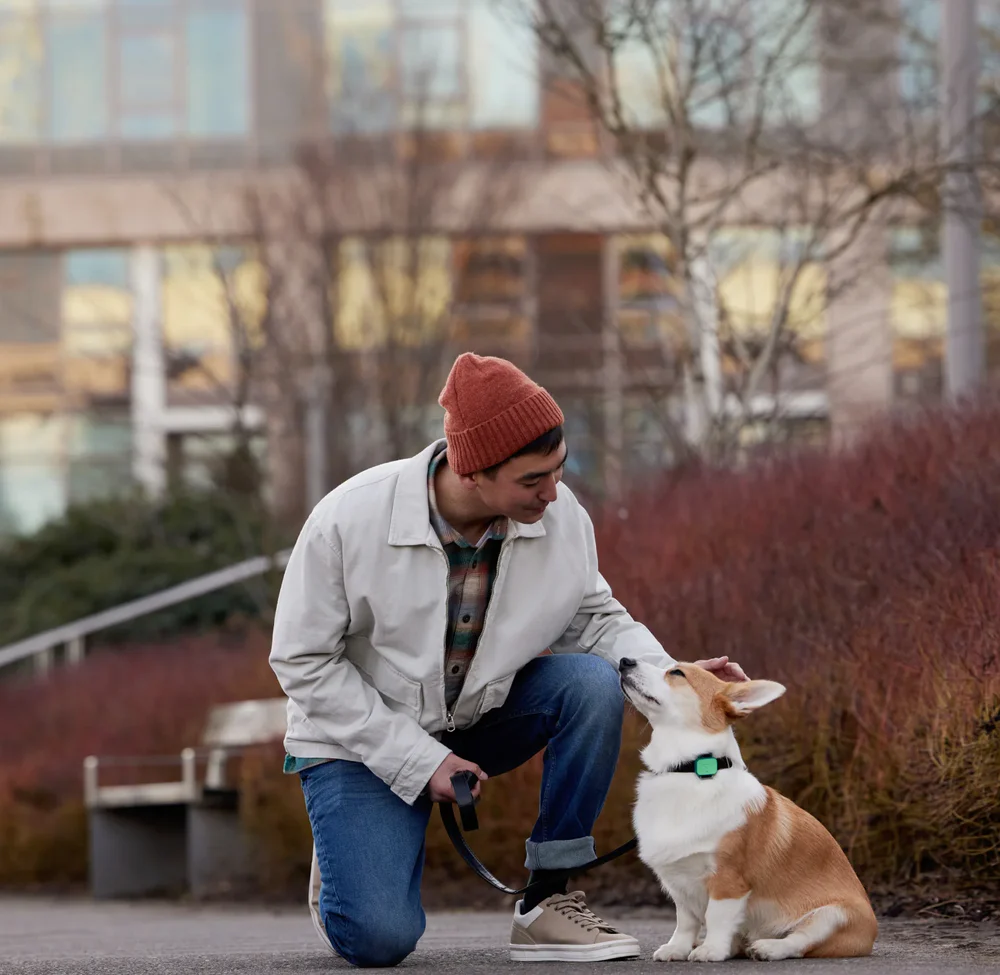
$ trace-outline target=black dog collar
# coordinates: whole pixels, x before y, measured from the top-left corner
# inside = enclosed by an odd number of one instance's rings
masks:
[[[692,761],[666,769],[665,772],[693,773],[704,780],[714,778],[718,771],[734,767],[732,760],[727,757],[719,758],[710,754],[699,756]]]

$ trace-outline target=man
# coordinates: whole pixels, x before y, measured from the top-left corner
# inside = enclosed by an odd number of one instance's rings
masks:
[[[343,483],[317,505],[301,531],[286,569],[275,618],[271,664],[289,700],[285,771],[299,774],[315,843],[310,903],[318,933],[336,953],[357,966],[394,966],[413,950],[426,925],[420,894],[425,832],[433,802],[455,801],[449,778],[468,769],[483,783],[546,749],[539,817],[526,846],[530,881],[539,883],[515,908],[511,938],[512,959],[589,961],[638,956],[639,944],[589,911],[581,892],[567,893],[566,874],[596,856],[591,830],[607,794],[618,757],[623,710],[616,665],[623,655],[667,665],[672,660],[649,632],[617,603],[599,572],[592,521],[561,480],[567,455],[562,412],[549,394],[506,360],[465,354],[457,358],[441,396],[446,437],[410,459],[377,466]],[[700,663],[727,679],[746,679],[738,666],[722,658]]]

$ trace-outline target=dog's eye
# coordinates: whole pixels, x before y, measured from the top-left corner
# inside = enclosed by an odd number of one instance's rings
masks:
[[[685,674],[680,668],[676,668],[668,671],[668,676],[680,676],[678,677],[686,678]]]

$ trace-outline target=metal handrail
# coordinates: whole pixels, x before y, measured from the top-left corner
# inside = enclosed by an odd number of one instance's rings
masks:
[[[90,634],[140,617],[262,574],[272,568],[284,569],[292,550],[286,549],[273,556],[258,556],[225,568],[211,572],[163,590],[54,628],[0,648],[0,668],[31,657],[36,657],[36,670],[47,673],[54,661],[54,649],[61,645],[66,645],[70,662],[78,662],[82,659],[85,639]]]

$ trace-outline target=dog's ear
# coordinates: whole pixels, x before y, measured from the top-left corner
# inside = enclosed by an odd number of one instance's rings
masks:
[[[775,700],[785,693],[786,689],[782,684],[768,680],[752,680],[738,683],[728,683],[719,693],[724,705],[724,709],[729,716],[735,718],[742,717]]]

